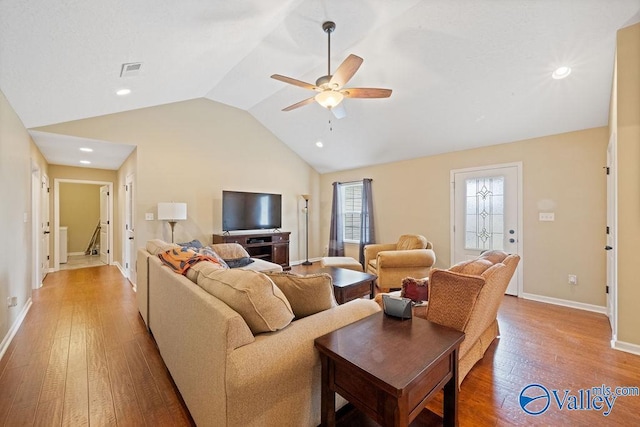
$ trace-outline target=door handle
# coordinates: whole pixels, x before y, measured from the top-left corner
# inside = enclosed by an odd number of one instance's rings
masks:
[[[608,250],[612,250],[613,248],[612,246],[607,245],[604,249],[608,251]]]
[[[131,240],[134,240],[134,237],[130,237],[127,239]]]
[[[50,231],[45,231],[42,233],[46,234],[50,234]]]

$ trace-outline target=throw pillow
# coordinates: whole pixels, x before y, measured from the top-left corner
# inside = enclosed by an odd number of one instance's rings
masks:
[[[217,260],[220,265],[224,268],[230,268],[223,258],[209,246],[202,248],[198,251],[201,255],[206,255]]]
[[[250,264],[254,262],[254,260],[248,257],[241,257],[243,258],[232,259],[228,259],[224,260],[226,264],[227,264],[229,268],[236,268],[243,267]]]
[[[303,318],[328,309],[337,306],[335,298],[331,276],[325,273],[306,275],[300,275],[288,272],[264,272],[285,295],[291,306],[296,319]]]
[[[259,333],[275,331],[286,327],[294,319],[294,314],[288,301],[284,294],[273,282],[270,278],[263,274],[258,272],[247,270],[219,269],[200,270],[197,280],[197,283],[201,288],[222,301],[242,316],[254,335]]]
[[[408,298],[416,302],[428,301],[428,278],[420,279],[416,279],[411,277],[407,277],[402,280],[401,291],[401,297]]]

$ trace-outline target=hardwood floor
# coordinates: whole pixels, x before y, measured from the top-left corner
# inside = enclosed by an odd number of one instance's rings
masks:
[[[33,305],[5,355],[0,361],[0,425],[73,425],[152,425],[183,426],[193,423],[137,311],[135,296],[129,283],[114,266],[103,266],[48,274],[42,289],[33,292]],[[502,337],[494,342],[482,360],[471,371],[461,386],[459,412],[460,426],[527,425],[639,425],[640,397],[625,396],[617,398],[609,416],[602,415],[602,411],[560,409],[552,402],[548,410],[539,416],[526,415],[519,405],[519,392],[530,383],[538,383],[550,390],[557,390],[561,399],[567,389],[567,394],[578,396],[579,390],[604,386],[640,386],[640,357],[613,350],[609,347],[610,331],[607,318],[602,315],[505,296],[499,316]],[[437,396],[427,407],[438,413],[441,397]],[[296,272],[313,271],[307,268],[294,267]]]

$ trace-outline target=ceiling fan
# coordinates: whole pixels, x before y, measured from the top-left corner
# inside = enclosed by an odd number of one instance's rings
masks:
[[[347,114],[341,101],[345,98],[386,98],[390,96],[393,91],[389,89],[373,88],[346,88],[344,87],[357,71],[363,62],[362,58],[355,55],[351,54],[342,62],[333,75],[331,75],[331,66],[330,61],[331,55],[330,46],[330,37],[336,26],[334,22],[329,21],[322,23],[322,27],[328,38],[328,60],[327,75],[319,77],[314,84],[308,83],[292,78],[276,74],[272,75],[271,78],[290,84],[318,92],[315,96],[286,107],[281,111],[290,111],[311,103],[315,101],[323,107],[331,110],[337,118],[342,118]]]

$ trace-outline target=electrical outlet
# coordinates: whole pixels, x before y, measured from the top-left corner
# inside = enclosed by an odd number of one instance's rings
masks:
[[[570,274],[569,276],[568,274],[568,283],[571,285],[577,285],[578,283],[577,279],[577,275]]]
[[[152,213],[145,213],[145,220],[154,220],[154,214]]]
[[[9,307],[13,307],[17,306],[17,297],[7,297],[7,306]]]

